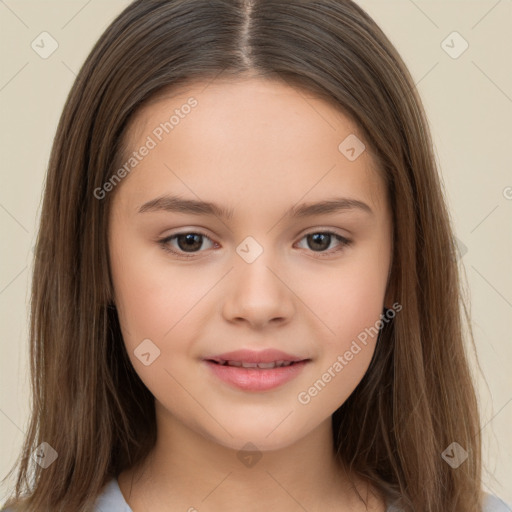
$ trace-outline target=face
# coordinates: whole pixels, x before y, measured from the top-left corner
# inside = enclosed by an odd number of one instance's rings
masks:
[[[109,246],[116,305],[127,351],[137,373],[154,396],[159,421],[172,422],[224,446],[239,450],[249,441],[262,450],[284,448],[329,422],[331,414],[347,399],[368,369],[377,338],[375,326],[384,308],[391,257],[392,222],[383,181],[375,169],[356,126],[332,106],[302,91],[273,81],[254,79],[200,83],[153,103],[138,112],[128,134],[127,176],[105,193],[114,193],[109,224]]]

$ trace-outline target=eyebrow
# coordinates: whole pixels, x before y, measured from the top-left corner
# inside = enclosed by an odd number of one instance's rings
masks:
[[[214,216],[228,220],[232,218],[233,214],[233,209],[229,209],[211,202],[189,199],[185,199],[178,196],[168,195],[164,195],[151,200],[145,203],[139,208],[138,213],[153,212],[159,211]],[[300,218],[324,214],[329,214],[347,211],[359,210],[368,214],[373,215],[374,213],[370,207],[365,203],[359,200],[350,198],[336,198],[309,204],[305,203],[291,207],[284,215]]]

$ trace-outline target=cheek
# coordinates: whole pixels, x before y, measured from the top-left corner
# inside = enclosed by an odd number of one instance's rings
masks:
[[[326,411],[332,413],[342,405],[352,393],[365,375],[374,353],[379,331],[379,321],[382,311],[382,295],[375,290],[371,281],[363,287],[360,279],[354,279],[354,288],[347,287],[344,293],[335,297],[331,296],[332,301],[324,303],[326,309],[333,308],[332,304],[336,304],[335,311],[330,311],[332,319],[330,326],[335,334],[328,332],[323,337],[322,355],[316,366],[316,371],[304,390],[303,400],[298,400],[302,404],[311,402],[315,411],[319,414]]]
[[[177,271],[170,275],[169,270],[164,264],[164,258],[159,255],[155,259],[155,251],[161,249],[157,248],[150,250],[142,244],[131,242],[135,237],[123,237],[120,233],[112,246],[112,275],[115,293],[115,300],[125,343],[130,347],[135,346],[146,338],[158,340],[185,314],[186,293],[187,289],[180,281],[180,275]]]
[[[382,311],[386,288],[387,268],[386,263],[373,254],[359,254],[352,260],[348,260],[341,266],[335,269],[328,269],[310,276],[307,280],[303,280],[303,289],[301,296],[307,298],[304,302],[319,320],[323,336],[332,350],[342,350],[345,345],[350,345],[350,340],[356,337],[367,328],[372,327],[379,318]]]
[[[189,348],[186,340],[191,331],[190,322],[192,318],[193,308],[200,298],[201,286],[199,282],[192,282],[187,273],[165,264],[165,254],[161,255],[139,243],[139,247],[131,246],[127,237],[126,243],[112,246],[112,276],[115,292],[115,300],[123,339],[129,357],[136,372],[154,396],[158,397],[163,389],[169,390],[176,384],[165,370],[174,373],[174,364],[181,363]],[[184,341],[176,342],[178,332]],[[179,392],[176,399],[179,402]]]
[[[195,333],[201,326],[201,315],[204,315],[205,297],[218,280],[218,276],[204,273],[185,265],[168,264],[166,252],[153,243],[155,247],[149,247],[139,242],[130,244],[130,236],[123,240],[119,236],[119,240],[112,248],[112,274],[116,296],[115,300],[124,341],[128,351],[133,355],[133,351],[145,339],[151,339],[160,350],[162,357],[160,362],[167,358],[167,353],[171,347],[172,353],[177,354],[192,350],[188,345],[187,340],[193,338]],[[176,339],[183,340],[178,347]]]
[[[344,402],[360,382],[367,370],[373,355],[378,336],[384,298],[386,289],[387,267],[388,262],[383,255],[372,252],[365,254],[361,252],[355,258],[336,270],[329,278],[312,280],[308,285],[310,290],[307,294],[314,308],[315,313],[329,329],[322,329],[323,353],[311,390],[312,394],[318,393],[317,406],[335,410]]]

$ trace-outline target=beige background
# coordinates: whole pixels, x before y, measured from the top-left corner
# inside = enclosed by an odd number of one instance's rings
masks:
[[[463,256],[460,260],[465,269],[471,294],[473,321],[479,359],[483,374],[478,381],[483,413],[484,457],[488,470],[484,475],[484,487],[512,504],[512,381],[510,367],[512,359],[512,169],[510,156],[512,103],[511,43],[512,0],[389,1],[359,0],[359,4],[369,12],[396,46],[410,69],[424,102],[431,125],[438,159]],[[2,51],[0,81],[1,136],[0,236],[2,240],[0,278],[1,341],[0,376],[0,479],[6,475],[18,453],[28,418],[29,401],[27,345],[29,284],[44,175],[55,130],[66,96],[81,65],[97,39],[111,21],[129,3],[124,0],[62,0],[58,1],[0,0],[0,40]],[[60,46],[49,58],[43,60],[30,46],[43,31],[50,33]],[[447,54],[441,43],[455,30],[470,46],[456,60]],[[447,40],[455,52],[463,42],[450,36]],[[8,484],[0,489],[0,498],[6,494]]]

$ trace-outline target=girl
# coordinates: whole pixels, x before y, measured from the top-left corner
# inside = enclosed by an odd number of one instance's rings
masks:
[[[32,418],[21,458],[14,496],[4,505],[19,511],[226,511],[243,510],[485,512],[507,510],[498,499],[482,493],[479,415],[464,349],[456,248],[434,158],[425,114],[410,74],[390,41],[360,7],[350,1],[216,0],[136,0],[109,26],[88,57],[67,100],[51,154],[34,269],[31,324]]]

